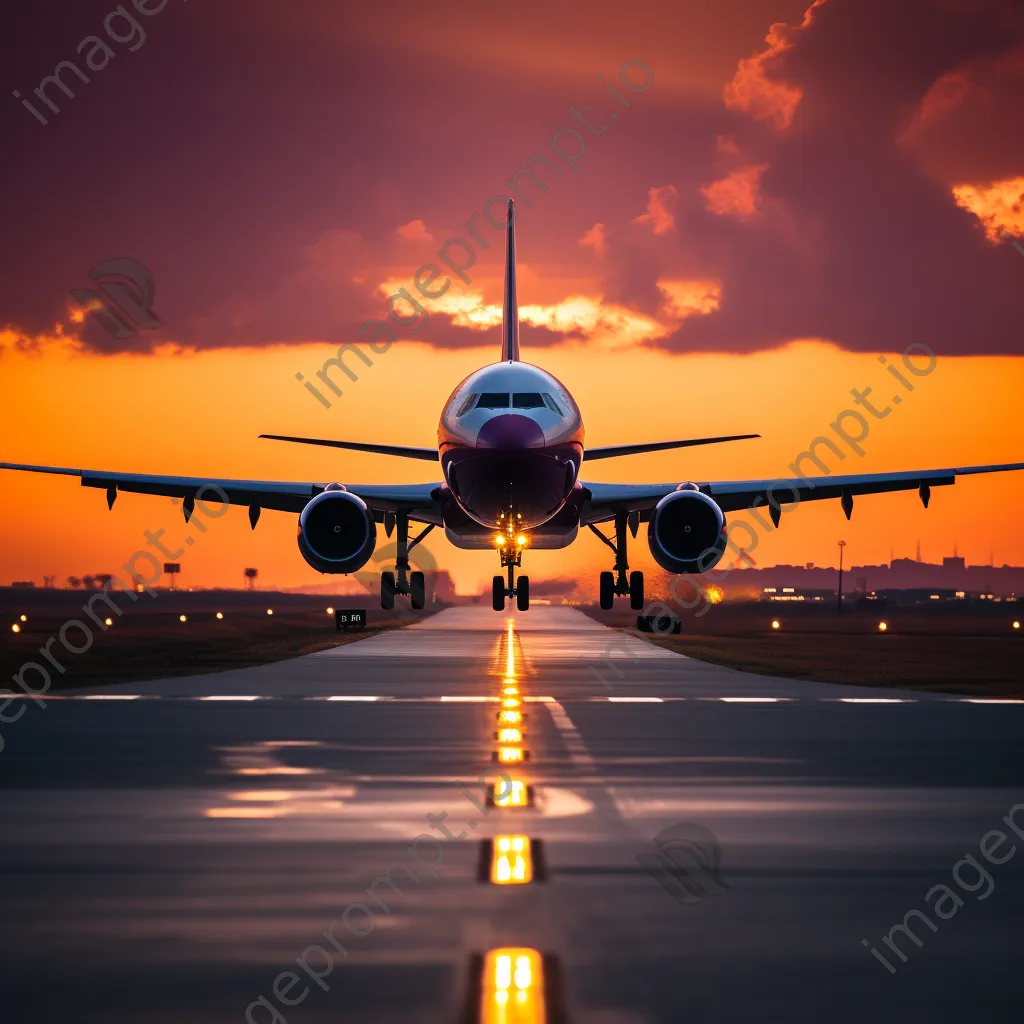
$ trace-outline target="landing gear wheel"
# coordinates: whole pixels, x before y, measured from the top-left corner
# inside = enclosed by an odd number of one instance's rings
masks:
[[[505,584],[504,577],[500,575],[494,575],[492,582],[492,606],[494,610],[500,612],[505,610]]]
[[[644,576],[642,571],[633,571],[629,577],[629,585],[630,605],[632,610],[641,610],[644,606]]]
[[[422,610],[425,605],[425,584],[423,572],[415,571],[410,574],[410,587],[411,605],[414,610]]]
[[[516,592],[517,609],[520,611],[528,611],[530,599],[529,592],[529,576],[519,576],[516,587]]]
[[[396,588],[394,572],[389,571],[381,572],[381,585],[380,596],[382,609],[390,610],[394,609]]]
[[[614,577],[612,572],[602,572],[600,575],[600,583],[599,587],[600,595],[600,607],[603,611],[612,609],[614,601]]]

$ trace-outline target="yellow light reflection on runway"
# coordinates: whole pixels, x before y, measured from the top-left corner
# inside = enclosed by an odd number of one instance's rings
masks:
[[[493,840],[492,860],[490,879],[493,884],[529,884],[533,879],[532,851],[529,838],[521,835],[499,835]]]
[[[507,656],[505,673],[506,677],[515,677],[516,673],[515,662],[514,639],[514,629],[510,620],[507,629]]]
[[[540,955],[536,950],[523,948],[504,948],[488,952],[484,963],[481,1024],[545,1024],[546,1018],[543,987],[543,965]]]

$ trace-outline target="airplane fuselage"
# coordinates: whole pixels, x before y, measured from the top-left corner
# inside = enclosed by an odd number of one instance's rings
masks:
[[[490,364],[470,375],[455,389],[444,407],[438,429],[439,457],[445,481],[457,506],[473,523],[490,531],[506,528],[510,521],[516,530],[534,530],[553,520],[565,507],[577,483],[584,452],[584,428],[579,408],[566,388],[554,376],[538,367],[521,361]]]

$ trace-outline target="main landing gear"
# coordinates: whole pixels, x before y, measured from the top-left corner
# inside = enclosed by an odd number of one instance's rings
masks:
[[[429,525],[409,543],[409,519],[407,511],[385,512],[385,532],[389,538],[396,525],[398,531],[396,565],[394,572],[386,571],[381,573],[381,587],[380,596],[382,609],[389,610],[394,608],[396,594],[409,595],[412,609],[421,610],[425,605],[425,580],[423,572],[417,571],[409,572],[410,563],[408,553],[429,534],[434,527]]]
[[[636,571],[629,573],[626,552],[626,536],[627,524],[632,537],[636,538],[639,525],[639,515],[636,511],[631,513],[619,512],[615,514],[615,541],[613,542],[592,524],[587,525],[615,554],[614,572],[601,572],[600,577],[600,609],[609,611],[613,606],[615,597],[628,595],[630,599],[630,607],[634,610],[641,610],[644,606],[644,577],[642,572]]]
[[[510,524],[508,529],[496,537],[496,544],[502,567],[507,569],[507,584],[503,575],[495,575],[492,580],[492,606],[495,611],[503,611],[505,607],[505,598],[515,596],[516,606],[519,611],[526,611],[529,607],[529,576],[520,575],[517,584],[514,575],[514,569],[522,565],[522,554],[528,540],[524,534],[515,534]]]

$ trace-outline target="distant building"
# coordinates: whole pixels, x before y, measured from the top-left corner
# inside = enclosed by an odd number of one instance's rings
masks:
[[[35,589],[35,581],[13,581],[10,588],[20,590]]]

